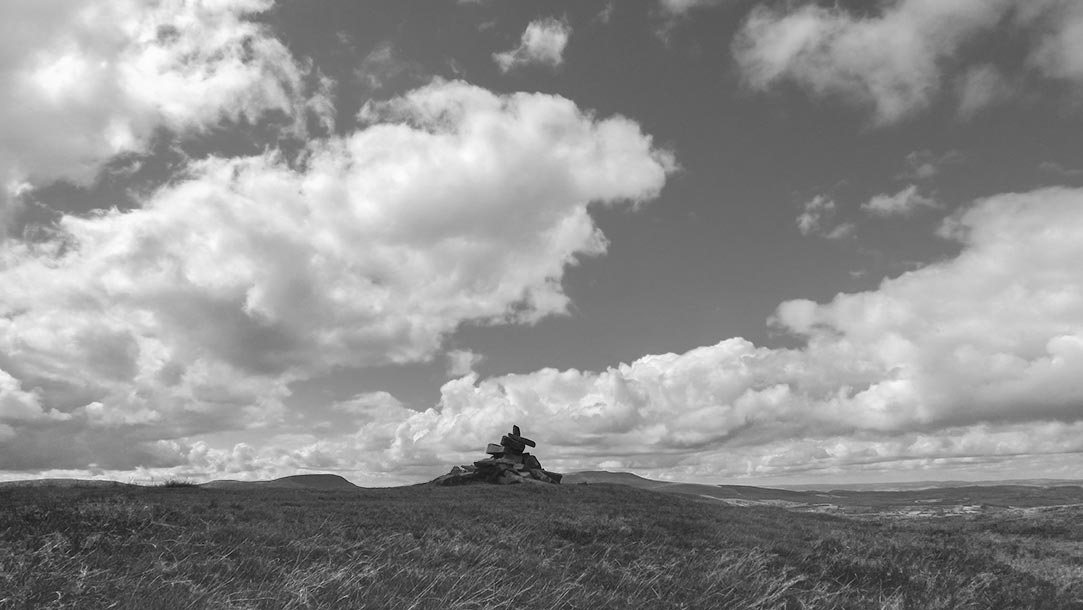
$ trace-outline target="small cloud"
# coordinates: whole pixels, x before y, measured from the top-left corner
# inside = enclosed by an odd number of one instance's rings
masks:
[[[657,22],[654,33],[662,42],[668,46],[672,43],[675,30],[681,25],[690,20],[692,13],[700,9],[718,6],[724,0],[659,0],[657,9],[653,15]]]
[[[922,207],[936,208],[940,205],[934,200],[919,193],[917,185],[913,184],[892,195],[884,193],[877,195],[861,206],[862,210],[872,215],[880,217],[899,216],[909,215]]]
[[[563,19],[547,18],[531,22],[523,33],[518,47],[505,52],[492,54],[493,59],[504,73],[523,66],[537,65],[555,69],[563,64],[563,54],[573,28]]]
[[[474,371],[474,368],[484,360],[484,356],[469,350],[453,350],[446,353],[447,366],[446,371],[449,378],[458,378],[469,374]]]
[[[804,210],[802,214],[797,217],[797,224],[799,229],[803,235],[809,235],[818,232],[821,228],[822,218],[826,215],[833,215],[837,206],[834,201],[822,195],[819,195],[804,204]]]
[[[721,0],[660,0],[659,4],[663,13],[669,16],[682,16],[695,9],[713,6],[719,4]]]
[[[802,235],[808,236],[813,235],[833,240],[840,239],[853,235],[857,226],[850,222],[834,222],[837,212],[837,205],[833,199],[824,195],[818,195],[804,204],[802,213],[797,217],[796,223]]]
[[[929,150],[920,150],[909,153],[906,157],[905,161],[907,168],[895,177],[900,180],[905,180],[913,182],[930,180],[940,174],[947,166],[961,164],[967,159],[960,151],[950,150],[940,154],[935,153]]]
[[[825,233],[821,234],[825,239],[836,240],[852,236],[856,233],[856,225],[851,222],[844,222],[835,226]]]

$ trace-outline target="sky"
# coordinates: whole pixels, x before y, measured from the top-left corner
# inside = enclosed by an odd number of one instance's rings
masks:
[[[69,476],[130,481],[259,479],[313,472],[335,472],[364,487],[417,483],[484,456],[483,448],[517,423],[550,471],[619,470],[663,480],[764,485],[893,481],[1079,478],[1083,466],[1083,4],[1072,0],[902,0],[825,2],[752,0],[16,0],[0,8],[0,480]]]

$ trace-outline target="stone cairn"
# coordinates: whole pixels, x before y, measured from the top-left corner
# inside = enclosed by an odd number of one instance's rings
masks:
[[[449,473],[434,480],[434,484],[448,486],[479,482],[504,485],[531,482],[559,484],[563,475],[544,470],[537,458],[525,451],[526,447],[537,447],[533,440],[521,436],[520,429],[516,424],[511,433],[503,436],[499,444],[489,443],[485,451],[490,457],[475,462],[471,465],[454,466]]]

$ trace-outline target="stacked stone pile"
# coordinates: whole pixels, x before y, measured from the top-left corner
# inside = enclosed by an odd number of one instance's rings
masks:
[[[489,443],[485,452],[491,457],[477,461],[470,465],[456,466],[447,474],[437,478],[434,483],[440,485],[454,485],[478,482],[506,485],[528,482],[537,482],[559,484],[563,475],[544,470],[536,457],[525,451],[527,447],[536,447],[536,442],[522,436],[518,426],[513,426],[512,432],[502,437],[499,444]]]

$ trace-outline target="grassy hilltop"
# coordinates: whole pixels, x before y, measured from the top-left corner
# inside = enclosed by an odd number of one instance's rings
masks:
[[[344,608],[518,609],[611,608],[857,609],[984,609],[1007,608],[1083,609],[1083,511],[1079,505],[932,518],[853,518],[763,506],[731,506],[717,500],[611,484],[432,487],[365,489],[337,486],[327,479],[323,488],[286,485],[194,487],[0,487],[0,609],[321,609]]]

